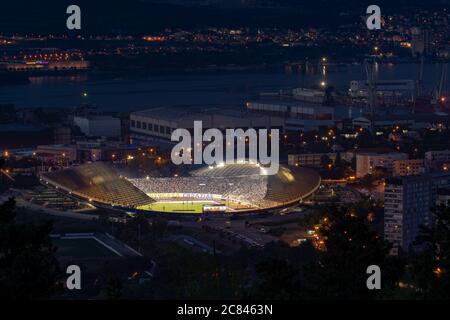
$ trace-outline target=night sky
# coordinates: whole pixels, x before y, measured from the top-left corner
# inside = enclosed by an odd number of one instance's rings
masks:
[[[57,34],[66,33],[65,24],[67,6],[71,4],[79,4],[82,10],[83,28],[82,32],[86,34],[104,34],[109,33],[140,34],[151,31],[157,31],[167,28],[193,28],[209,26],[226,27],[288,27],[286,28],[333,26],[353,21],[365,13],[366,7],[374,1],[364,0],[350,0],[346,1],[336,0],[272,0],[271,2],[280,7],[263,8],[258,5],[268,1],[252,0],[218,1],[216,5],[207,7],[194,5],[187,7],[169,4],[156,4],[149,0],[142,1],[134,0],[42,0],[40,1],[2,1],[0,13],[0,32],[9,33],[31,33],[40,34],[53,33]],[[380,0],[376,2],[386,12],[404,10],[413,11],[415,6],[432,9],[444,5],[449,6],[450,0],[430,0],[425,2],[420,0],[400,0],[394,1]],[[184,3],[181,0],[171,2]]]

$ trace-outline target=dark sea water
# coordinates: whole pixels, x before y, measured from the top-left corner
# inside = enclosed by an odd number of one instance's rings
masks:
[[[75,107],[85,103],[96,105],[98,109],[112,111],[130,111],[163,106],[200,107],[243,107],[246,101],[257,98],[259,92],[267,92],[304,86],[308,87],[319,84],[322,78],[322,73],[302,72],[295,68],[280,67],[267,70],[254,70],[221,72],[185,73],[173,75],[155,75],[142,78],[131,77],[111,79],[100,78],[92,75],[83,75],[59,77],[31,77],[31,84],[0,87],[0,104],[13,103],[19,108],[38,107]],[[328,84],[343,90],[347,89],[351,80],[362,79],[366,78],[364,67],[360,65],[351,65],[341,68],[329,68],[326,73],[326,80]],[[418,64],[399,64],[395,65],[381,64],[376,67],[378,79],[416,79],[418,72]],[[437,64],[427,64],[424,68],[424,87],[429,89],[435,86],[439,81],[441,66]]]

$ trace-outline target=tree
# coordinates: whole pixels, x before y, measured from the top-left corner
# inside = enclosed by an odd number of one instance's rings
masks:
[[[374,168],[373,172],[372,176],[373,174],[374,179],[379,180],[379,179],[383,179],[387,177],[388,173],[387,169],[383,167],[378,166]]]
[[[360,148],[366,148],[373,147],[374,145],[374,138],[369,130],[363,130],[359,132],[355,142],[358,146]]]
[[[352,157],[351,163],[351,167],[355,172],[356,170],[357,163],[356,156],[356,155]]]
[[[3,175],[4,174],[0,171],[0,193],[6,189],[7,188],[5,184],[3,183],[2,179],[4,179]],[[4,165],[5,163],[5,159],[2,157],[0,157],[0,169],[1,171],[1,169]]]
[[[152,279],[151,284],[151,291],[145,294],[153,299],[239,299],[242,295],[242,288],[247,282],[247,273],[246,269],[241,267],[241,262],[228,256],[216,256],[186,248],[177,245],[173,243],[162,242],[158,244],[153,252],[152,257],[158,261],[157,276]]]
[[[252,296],[252,299],[267,299],[286,300],[294,298],[298,293],[298,272],[288,261],[279,259],[268,259],[256,265],[256,269],[258,280],[256,287]]]
[[[324,169],[329,169],[329,164],[330,166],[333,162],[328,155],[322,155],[321,158],[321,164]]]
[[[327,210],[327,218],[319,230],[320,237],[324,240],[324,247],[316,261],[306,266],[303,272],[302,297],[306,298],[337,299],[366,299],[379,297],[382,293],[394,288],[402,272],[402,265],[400,261],[388,256],[390,246],[375,233],[369,229],[364,220],[346,208],[333,206]],[[366,283],[368,276],[366,270],[369,265],[377,265],[382,269],[383,291],[373,290],[368,290]]]
[[[107,296],[109,300],[117,300],[121,298],[122,296],[122,292],[123,286],[120,279],[115,276],[111,276],[108,281],[107,292]]]
[[[16,204],[14,199],[12,198],[0,205],[0,299],[20,300],[29,299],[41,299],[48,298],[57,288],[57,280],[60,273],[59,265],[54,255],[56,249],[53,245],[49,236],[52,227],[48,222],[40,225],[30,224],[20,224],[16,223]],[[0,158],[0,169],[4,162]]]
[[[421,246],[421,250],[414,255],[412,263],[412,271],[414,284],[418,289],[419,294],[424,298],[431,299],[450,299],[450,207],[439,207],[434,212],[435,222],[432,227],[421,226],[421,231],[414,244]]]
[[[0,206],[0,297],[3,299],[22,300],[27,299],[42,299],[49,298],[52,293],[57,289],[57,281],[60,271],[58,263],[54,255],[56,249],[53,245],[49,236],[52,226],[48,223],[38,225],[32,224],[19,224],[15,222],[16,214],[15,200],[11,198]]]
[[[304,266],[317,258],[317,253],[311,243],[307,242],[297,247],[291,247],[284,243],[280,242],[273,242],[266,245],[263,251],[253,250],[242,252],[247,257],[243,258],[236,256],[236,259],[243,262],[242,267],[243,269],[254,264],[254,270],[255,278],[249,287],[249,291],[244,298],[257,299],[266,299],[289,300],[300,298],[301,289],[300,285],[302,276],[301,271]]]
[[[342,164],[342,162],[341,153],[339,152],[336,153],[335,165],[336,167],[340,167]]]
[[[0,226],[6,225],[7,224],[15,219],[15,203],[14,199],[10,198],[9,200],[1,204],[0,205]]]

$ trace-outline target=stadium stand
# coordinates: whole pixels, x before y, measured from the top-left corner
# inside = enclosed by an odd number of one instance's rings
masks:
[[[256,164],[233,164],[205,167],[191,172],[191,176],[184,177],[127,179],[118,175],[114,169],[103,163],[97,162],[58,171],[41,174],[41,178],[45,183],[63,190],[67,193],[98,203],[142,210],[148,205],[152,204],[148,210],[162,203],[196,202],[217,203],[225,206],[232,212],[252,211],[282,207],[293,204],[307,197],[317,190],[321,182],[320,176],[313,169],[280,166],[278,173],[274,175],[266,175],[263,168]]]
[[[193,194],[216,195],[221,196],[223,200],[231,200],[235,201],[255,204],[265,197],[267,189],[267,176],[253,175],[255,176],[237,177],[199,176],[189,177],[165,178],[137,179],[129,179],[136,187],[148,194],[155,193],[166,193]]]
[[[320,186],[320,177],[315,171],[305,168],[288,168],[281,166],[277,175],[264,175],[259,165],[245,163],[247,164],[231,164],[223,166],[206,167],[191,172],[192,177],[162,178],[136,179],[129,179],[134,185],[148,194],[161,193],[173,194],[178,193],[186,200],[186,193],[218,195],[225,201],[230,200],[250,204],[255,208],[268,208],[281,206],[299,201],[313,193]]]
[[[247,163],[243,163],[241,164],[229,164],[221,166],[209,167],[205,167],[194,171],[190,174],[194,176],[209,177],[247,177],[253,175],[261,175],[261,168],[259,165]]]
[[[60,171],[45,173],[41,174],[41,179],[47,183],[74,195],[97,202],[105,204],[121,206],[133,208],[155,202],[151,198],[124,178],[120,177],[112,168],[105,164],[100,162],[69,168]]]

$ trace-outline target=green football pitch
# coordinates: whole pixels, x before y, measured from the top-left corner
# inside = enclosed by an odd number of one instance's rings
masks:
[[[148,211],[175,213],[200,214],[203,213],[203,206],[209,204],[210,206],[213,202],[157,202],[139,207],[137,209]]]
[[[110,250],[94,239],[87,238],[73,239],[55,238],[51,240],[58,249],[56,255],[60,257],[83,258],[110,257],[118,256],[114,252]]]

